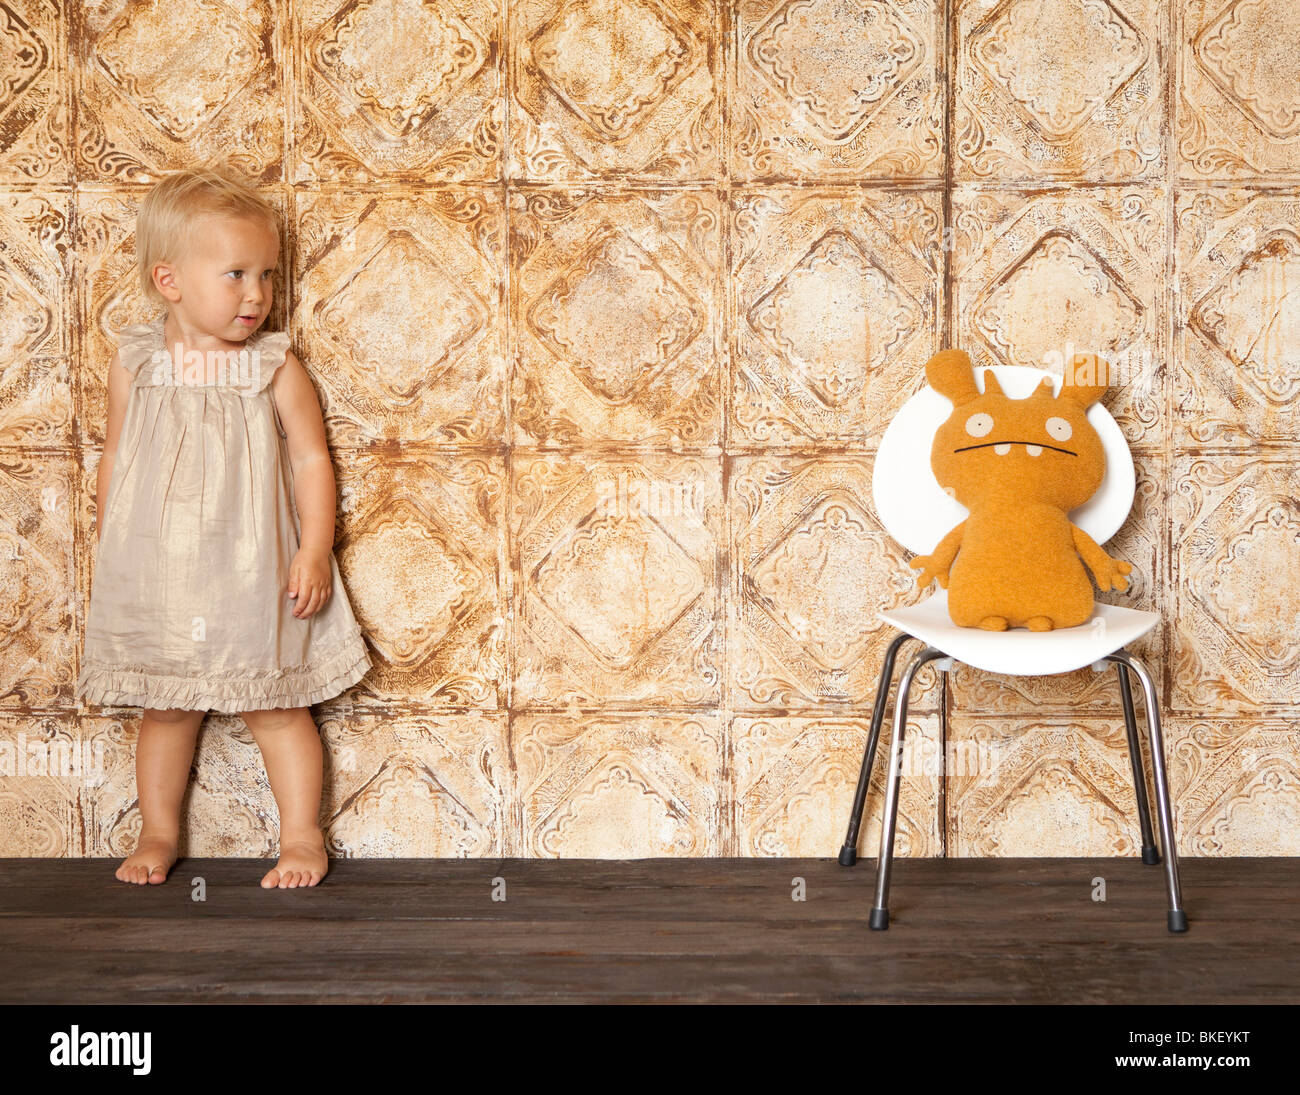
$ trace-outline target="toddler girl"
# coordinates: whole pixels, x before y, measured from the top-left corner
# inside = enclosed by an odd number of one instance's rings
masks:
[[[262,887],[314,886],[328,869],[319,819],[322,772],[321,740],[307,706],[337,695],[359,680],[372,664],[333,559],[335,486],[317,394],[284,333],[260,331],[270,309],[280,241],[275,210],[248,187],[218,171],[179,172],[158,183],[146,196],[137,216],[137,259],[145,295],[166,309],[156,321],[126,328],[108,370],[106,435],[97,480],[98,545],[77,696],[87,702],[143,708],[136,751],[136,778],[142,825],[136,849],[117,869],[117,879],[135,884],[162,883],[176,858],[181,805],[205,711],[240,712],[261,751],[280,815],[280,858],[262,880]]]

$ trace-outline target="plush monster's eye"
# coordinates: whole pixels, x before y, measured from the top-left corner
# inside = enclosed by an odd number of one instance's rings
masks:
[[[1073,432],[1071,424],[1065,419],[1058,417],[1052,417],[1047,420],[1046,425],[1046,429],[1050,436],[1059,441],[1066,441],[1071,437]]]
[[[974,437],[983,437],[990,433],[994,425],[993,417],[986,413],[977,413],[969,418],[965,425],[966,432]]]

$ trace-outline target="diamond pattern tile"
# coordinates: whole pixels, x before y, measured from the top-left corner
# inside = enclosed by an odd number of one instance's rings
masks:
[[[1062,369],[1074,352],[1099,351],[1119,373],[1107,403],[1134,451],[1138,495],[1109,551],[1133,563],[1132,588],[1100,599],[1159,613],[1162,622],[1132,648],[1154,674],[1167,728],[1181,851],[1204,856],[1296,855],[1296,718],[1300,684],[1300,37],[1290,0],[266,0],[0,1],[0,784],[0,856],[122,856],[139,830],[133,767],[138,710],[80,707],[73,698],[95,561],[96,477],[104,443],[105,379],[117,332],[154,316],[138,289],[134,216],[151,183],[178,168],[222,163],[250,178],[282,216],[282,255],[268,327],[286,331],[318,394],[338,483],[335,555],[375,666],[363,681],[312,710],[327,748],[322,821],[335,856],[832,856],[841,841],[889,633],[878,613],[919,601],[914,572],[876,517],[871,481],[881,436],[940,347],[964,347],[978,362]],[[1115,671],[1024,677],[925,667],[914,684],[899,836],[902,856],[1133,855],[1137,831]],[[183,833],[190,855],[270,856],[279,835],[275,807],[255,743],[239,718],[208,718]],[[883,767],[872,783],[860,851],[874,855]]]

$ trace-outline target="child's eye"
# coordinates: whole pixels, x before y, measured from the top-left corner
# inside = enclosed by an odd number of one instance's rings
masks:
[[[974,437],[982,437],[990,433],[994,425],[994,419],[986,413],[977,413],[969,418],[965,425],[966,432]]]
[[[228,272],[229,275],[237,278],[242,277],[244,271],[240,270],[233,270]]]
[[[1068,440],[1072,435],[1072,425],[1066,420],[1059,417],[1053,417],[1048,419],[1045,425],[1047,431],[1055,440],[1062,441]]]

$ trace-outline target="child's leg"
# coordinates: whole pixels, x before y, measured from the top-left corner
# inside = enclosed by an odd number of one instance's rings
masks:
[[[140,884],[164,882],[177,856],[181,804],[188,783],[199,728],[205,715],[205,711],[165,710],[144,709],[136,749],[136,780],[142,827],[136,849],[118,868],[115,877],[125,882]]]
[[[264,888],[288,888],[317,885],[329,868],[319,821],[321,800],[323,753],[319,733],[307,707],[242,712],[242,716],[259,745],[280,816],[280,857],[276,866],[264,876],[261,883]]]

